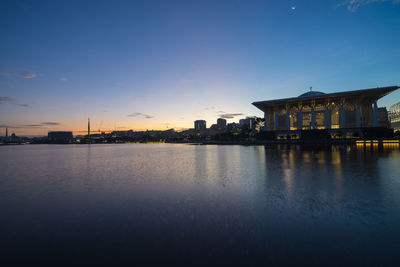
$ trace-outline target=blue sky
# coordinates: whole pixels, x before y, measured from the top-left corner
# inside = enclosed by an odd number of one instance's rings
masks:
[[[277,1],[165,1],[1,1],[0,6],[0,30],[2,38],[0,45],[0,127],[9,126],[19,135],[46,134],[48,130],[72,130],[76,134],[85,130],[87,117],[91,117],[93,128],[105,130],[124,129],[145,129],[190,128],[196,119],[207,119],[208,126],[221,116],[227,117],[229,122],[251,115],[262,116],[261,112],[250,103],[255,101],[297,96],[310,88],[327,93],[400,84],[400,1],[369,0]],[[379,106],[388,106],[400,100],[400,90],[379,101]]]

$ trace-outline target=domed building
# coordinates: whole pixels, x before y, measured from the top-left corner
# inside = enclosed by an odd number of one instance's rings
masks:
[[[377,105],[377,100],[390,93],[400,88],[399,86],[391,86],[332,93],[325,93],[311,90],[297,97],[255,102],[252,104],[264,112],[264,131],[273,132],[277,139],[288,136],[295,138],[300,138],[307,133],[308,130],[322,130],[334,137],[364,137],[372,132],[377,136],[375,133],[383,132],[387,133],[387,126],[379,123],[379,114],[380,110]]]
[[[316,91],[311,91],[311,90],[308,92],[304,93],[297,97],[300,98],[309,97],[313,97],[318,96],[325,95],[325,93]]]

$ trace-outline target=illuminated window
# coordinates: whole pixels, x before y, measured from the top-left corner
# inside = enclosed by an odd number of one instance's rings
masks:
[[[339,121],[339,107],[336,105],[332,105],[331,108],[331,128],[334,129],[340,128]]]

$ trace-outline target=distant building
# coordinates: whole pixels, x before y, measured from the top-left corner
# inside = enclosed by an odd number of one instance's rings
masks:
[[[206,130],[206,121],[204,120],[196,120],[194,123],[194,129],[197,130],[195,131]]]
[[[15,133],[12,133],[10,138],[8,139],[13,142],[17,141],[17,137]]]
[[[237,133],[240,132],[240,124],[238,124],[233,122],[228,124],[227,125],[227,132],[233,133]]]
[[[218,130],[220,127],[216,124],[212,124],[210,127],[211,130]]]
[[[63,143],[69,143],[73,138],[72,132],[70,131],[51,131],[49,132],[48,133],[48,139],[50,142]]]
[[[217,126],[221,128],[226,127],[227,123],[226,119],[220,118],[218,118],[217,121]]]
[[[118,137],[134,137],[134,131],[132,130],[128,130],[126,131],[113,131],[112,133]]]
[[[256,121],[257,117],[247,117],[244,119],[240,119],[239,122],[239,126],[241,127],[245,127],[243,126],[247,125],[248,129],[254,130],[256,125]]]

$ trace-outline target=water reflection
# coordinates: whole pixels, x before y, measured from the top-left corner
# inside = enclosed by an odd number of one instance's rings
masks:
[[[286,202],[289,217],[298,212],[300,216],[316,215],[309,212],[309,209],[330,209],[335,218],[323,213],[318,215],[319,219],[338,219],[346,221],[346,217],[353,217],[355,226],[361,223],[371,222],[371,217],[384,212],[388,195],[382,192],[387,190],[397,182],[382,176],[383,170],[381,170],[382,161],[386,158],[391,158],[399,152],[394,150],[361,150],[357,147],[351,146],[336,146],[320,148],[311,148],[299,146],[287,146],[282,145],[275,147],[264,147],[265,165],[265,194],[271,196],[275,194],[275,198]],[[395,172],[400,173],[397,168]]]
[[[400,235],[398,224],[400,212],[399,150],[389,146],[334,146],[317,148],[313,147],[280,145],[274,146],[207,146],[158,144],[150,145],[136,145],[46,146],[0,147],[0,183],[0,206],[4,220],[0,221],[1,247],[7,262],[22,254],[39,261],[48,262],[62,257],[68,249],[71,262],[91,261],[94,257],[103,263],[117,260],[123,263],[152,258],[157,254],[163,259],[196,259],[196,263],[269,263],[330,262],[341,264],[341,258],[357,264],[361,263],[354,255],[362,255],[368,262],[381,263],[381,259],[399,260],[395,245]]]

